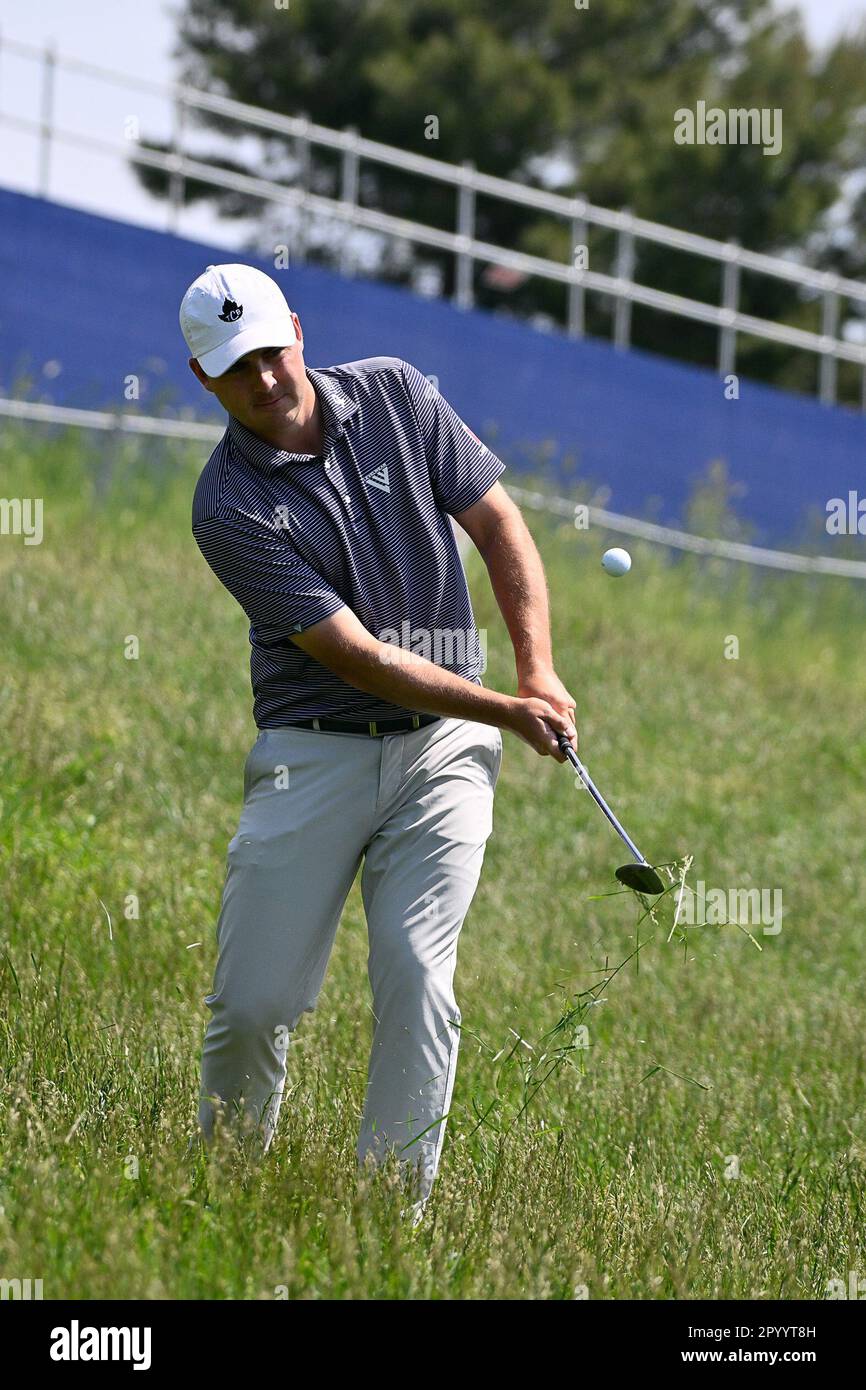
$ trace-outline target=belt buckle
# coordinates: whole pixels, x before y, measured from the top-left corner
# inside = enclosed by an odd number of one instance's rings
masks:
[[[368,721],[369,736],[384,736],[385,731],[379,732],[377,728],[377,721]],[[411,718],[411,728],[416,731],[420,726],[420,715],[414,714]]]

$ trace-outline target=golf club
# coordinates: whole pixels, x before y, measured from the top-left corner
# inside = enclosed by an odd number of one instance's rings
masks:
[[[578,773],[591,796],[632,853],[636,862],[620,866],[615,872],[617,879],[626,886],[642,893],[657,895],[665,891],[664,885],[657,872],[648,862],[638,849],[600,794],[565,734],[558,732],[557,737],[560,748]]]

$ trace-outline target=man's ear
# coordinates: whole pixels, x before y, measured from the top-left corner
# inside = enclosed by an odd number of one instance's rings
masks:
[[[213,391],[212,380],[203,370],[197,360],[191,357],[188,360],[189,367],[200,382],[208,391]]]

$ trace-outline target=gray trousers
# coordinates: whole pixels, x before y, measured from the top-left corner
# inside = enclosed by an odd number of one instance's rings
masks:
[[[362,894],[369,936],[368,970],[375,1023],[357,1157],[379,1163],[389,1149],[414,1170],[416,1197],[427,1199],[438,1167],[455,1077],[461,1016],[453,991],[458,935],[475,892],[493,822],[493,797],[502,759],[502,736],[496,726],[444,717],[418,730],[376,737],[286,728],[262,730],[245,763],[243,807],[238,830],[228,847],[226,876],[217,928],[218,954],[213,991],[205,1000],[211,1012],[203,1046],[199,1123],[206,1139],[212,1138],[216,1110],[259,1127],[266,1151],[274,1134],[286,1078],[288,1041],[302,1013],[315,1009],[342,911],[362,859]]]

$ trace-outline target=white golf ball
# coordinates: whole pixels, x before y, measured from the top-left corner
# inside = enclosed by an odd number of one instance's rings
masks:
[[[629,552],[622,548],[615,547],[609,549],[603,554],[601,563],[606,572],[612,576],[616,577],[624,575],[630,570],[632,562]]]

